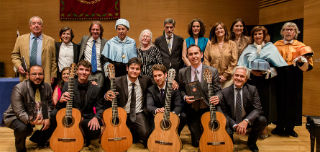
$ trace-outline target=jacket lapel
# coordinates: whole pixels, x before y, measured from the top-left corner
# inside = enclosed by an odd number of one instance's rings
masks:
[[[161,48],[162,48],[168,53],[166,54],[170,54],[168,47],[168,45],[165,37],[164,34],[161,38]]]
[[[191,66],[188,66],[186,70],[186,74],[185,72],[187,79],[187,83],[190,83],[191,81]]]
[[[122,88],[124,89],[125,97],[125,99],[124,104],[125,102],[124,106],[127,102],[128,100],[128,88],[127,75],[126,75],[122,77],[122,85],[120,86],[124,86]]]

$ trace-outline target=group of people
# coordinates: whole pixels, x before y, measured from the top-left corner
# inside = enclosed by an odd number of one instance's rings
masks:
[[[57,123],[55,119],[57,111],[66,106],[66,102],[71,98],[68,88],[69,76],[71,72],[70,63],[77,63],[76,77],[74,81],[74,88],[73,107],[81,110],[82,118],[80,124],[85,140],[85,144],[89,145],[91,140],[99,139],[103,122],[102,115],[103,111],[111,106],[111,101],[117,97],[118,106],[124,108],[128,115],[127,124],[133,136],[134,142],[140,142],[147,146],[147,139],[154,127],[153,120],[154,115],[163,112],[166,97],[168,70],[173,68],[176,73],[175,79],[172,84],[171,101],[171,110],[180,117],[179,134],[183,128],[187,124],[191,134],[192,145],[198,148],[200,138],[203,131],[200,120],[203,113],[209,111],[209,104],[215,105],[219,111],[223,112],[227,119],[227,131],[232,139],[234,132],[242,135],[247,133],[247,128],[252,128],[247,143],[250,150],[259,151],[256,142],[259,136],[266,139],[265,127],[270,123],[276,123],[276,128],[270,132],[277,135],[299,137],[294,130],[294,126],[301,125],[302,107],[302,88],[303,72],[311,70],[313,65],[311,48],[296,40],[299,33],[297,25],[291,22],[284,24],[280,32],[283,38],[274,44],[270,42],[270,37],[266,28],[262,26],[255,26],[248,37],[244,21],[240,19],[235,20],[230,29],[230,37],[225,23],[218,22],[210,29],[210,38],[205,38],[205,24],[199,19],[193,19],[188,26],[189,37],[184,39],[174,33],[176,21],[170,17],[164,20],[164,30],[163,35],[159,37],[152,44],[152,32],[147,28],[140,33],[138,47],[133,39],[127,36],[130,26],[129,22],[125,19],[117,19],[115,27],[118,35],[108,40],[103,38],[104,29],[99,21],[92,22],[89,28],[90,36],[83,36],[79,45],[73,42],[74,35],[71,27],[64,27],[59,31],[61,42],[54,42],[54,39],[42,33],[43,21],[39,16],[30,17],[29,25],[31,32],[18,37],[11,55],[13,63],[19,73],[21,82],[14,87],[11,96],[11,103],[4,115],[4,121],[6,125],[14,130],[16,151],[26,151],[25,143],[26,137],[30,135],[34,126],[42,125],[41,131],[36,131],[29,139],[41,145],[45,145],[56,127]],[[108,65],[113,64],[115,68],[115,80],[116,90],[110,90],[110,83]],[[208,88],[208,83],[203,74],[207,68],[212,74],[212,88]],[[196,83],[197,89],[200,99],[190,92],[190,87]],[[214,96],[209,97],[208,89],[213,89]]]

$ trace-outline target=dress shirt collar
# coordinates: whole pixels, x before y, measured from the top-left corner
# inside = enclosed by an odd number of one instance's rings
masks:
[[[283,40],[284,42],[284,44],[293,44],[294,40],[286,41],[288,40]]]
[[[170,40],[173,39],[174,35],[175,34],[172,34]],[[165,32],[165,38],[168,39],[168,36]]]
[[[89,37],[88,41],[93,43],[93,39],[94,40],[92,36],[90,36],[90,39]],[[96,40],[96,43],[100,43],[101,40],[100,37]]]
[[[162,89],[165,90],[166,86],[166,82],[163,87],[161,88],[157,85],[158,89],[159,89],[160,92],[161,90]]]
[[[200,65],[196,68],[192,66],[191,67],[191,71],[193,74],[196,69],[198,71],[198,74],[201,73],[202,73],[202,63],[200,63]]]
[[[31,32],[30,34],[30,38],[31,40],[34,39],[35,35]],[[43,39],[42,33],[39,37],[36,37],[41,40]]]
[[[131,82],[129,79],[128,74],[127,77],[128,86],[131,86],[131,83],[135,83],[136,86],[139,86],[140,85],[138,77],[135,82]]]
[[[67,43],[62,42],[62,44],[60,45],[69,46],[73,46],[72,42],[71,41]]]

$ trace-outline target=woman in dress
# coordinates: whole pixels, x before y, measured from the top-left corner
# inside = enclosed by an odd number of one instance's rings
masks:
[[[200,48],[202,53],[203,52],[204,52],[208,43],[208,38],[206,38],[204,37],[205,31],[205,26],[203,22],[199,19],[193,19],[189,25],[188,26],[188,34],[191,36],[184,40],[182,54],[182,58],[186,66],[190,66],[190,63],[187,57],[187,48],[192,44],[198,45]],[[203,59],[202,60],[203,62]]]
[[[230,40],[234,41],[236,44],[238,51],[238,56],[239,58],[244,49],[249,43],[250,41],[250,37],[246,36],[247,35],[247,31],[245,23],[241,18],[237,18],[232,24],[230,30]]]
[[[217,69],[219,73],[220,82],[223,89],[233,84],[231,79],[233,68],[236,66],[238,57],[238,50],[236,46],[236,43],[230,40],[229,39],[228,32],[227,28],[224,23],[220,22],[217,22],[212,28],[210,32],[210,38],[211,42],[209,42],[204,53],[204,64],[211,66]]]
[[[65,82],[68,82],[70,73],[70,67],[67,67],[63,68],[61,72],[61,76],[60,76],[61,78],[58,83],[54,89],[54,91],[52,96],[53,102],[54,107],[60,99],[61,95],[61,92]]]
[[[150,77],[151,78],[153,77],[152,72],[152,66],[155,64],[162,64],[162,57],[159,50],[152,42],[152,32],[148,29],[144,29],[140,34],[139,39],[140,45],[137,49],[138,58],[140,58],[142,62],[141,76],[142,75],[146,75]]]

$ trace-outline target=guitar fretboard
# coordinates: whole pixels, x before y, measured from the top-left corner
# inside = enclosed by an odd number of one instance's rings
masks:
[[[74,90],[74,78],[72,77],[69,78],[68,87],[68,91],[70,95],[70,99],[71,100],[67,101],[66,110],[66,117],[68,118],[72,118],[72,108],[73,104]]]

